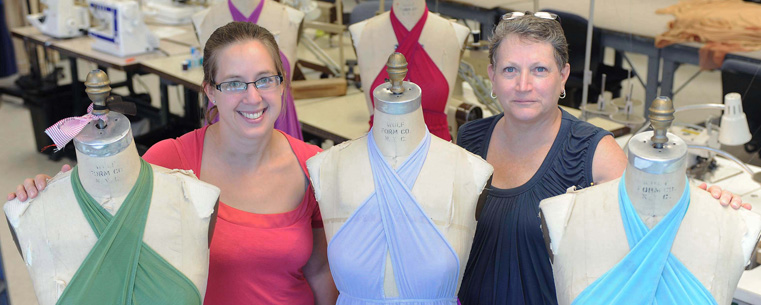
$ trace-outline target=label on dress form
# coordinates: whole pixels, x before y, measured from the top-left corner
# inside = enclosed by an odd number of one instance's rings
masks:
[[[87,172],[93,178],[96,183],[103,184],[107,184],[121,181],[122,173],[124,173],[124,168],[115,162],[111,162],[110,164],[100,165],[95,166],[95,168]]]
[[[680,196],[673,196],[682,194],[675,194],[679,193],[675,186],[668,182],[645,181],[641,185],[637,186],[636,190],[639,194],[641,199],[646,200],[670,200],[678,198]]]
[[[421,10],[420,2],[414,1],[406,0],[408,1],[394,1],[394,11],[395,15],[400,16],[411,16],[417,13]]]
[[[385,141],[392,142],[406,142],[411,131],[404,122],[387,122],[381,129],[381,133],[383,136]]]

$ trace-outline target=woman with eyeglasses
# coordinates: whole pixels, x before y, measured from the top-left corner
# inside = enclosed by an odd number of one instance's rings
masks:
[[[167,140],[157,143],[143,156],[146,160],[168,168],[192,169],[200,179],[219,187],[221,191],[214,236],[210,248],[209,277],[205,304],[333,304],[338,296],[327,263],[327,247],[320,214],[307,174],[305,161],[321,150],[274,128],[275,121],[284,109],[284,97],[290,83],[283,82],[285,73],[279,50],[272,34],[264,28],[248,22],[232,22],[214,31],[204,47],[204,94],[213,105],[206,118],[219,117],[219,121],[174,140]]]
[[[209,257],[209,275],[204,304],[335,304],[337,292],[328,267],[326,241],[321,217],[305,165],[306,160],[320,151],[318,147],[302,142],[274,128],[274,123],[283,108],[284,93],[289,90],[276,41],[269,31],[253,23],[232,22],[215,30],[205,45],[203,66],[204,74],[203,87],[205,95],[213,105],[206,118],[218,116],[220,121],[174,139],[164,140],[151,147],[142,158],[147,162],[168,168],[192,170],[199,179],[219,187],[221,191]],[[19,199],[34,198],[45,186],[45,175],[39,175],[34,179],[27,179],[15,194],[9,195],[9,200],[17,194]]]
[[[627,165],[627,158],[610,133],[576,118],[558,107],[558,99],[566,96],[564,87],[570,71],[567,42],[556,15],[544,12],[529,15],[518,12],[504,15],[490,40],[488,74],[493,85],[492,97],[497,98],[505,111],[501,114],[466,124],[460,128],[457,144],[482,157],[495,168],[490,184],[482,195],[476,232],[459,294],[462,304],[557,304],[552,269],[540,222],[538,205],[541,200],[565,193],[569,187],[581,188],[620,177]],[[742,199],[714,186],[709,191],[724,204],[739,208]]]

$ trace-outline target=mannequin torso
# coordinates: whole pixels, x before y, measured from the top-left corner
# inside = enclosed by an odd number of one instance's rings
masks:
[[[27,202],[9,201],[3,208],[17,238],[28,270],[31,276],[39,304],[55,304],[98,240],[92,228],[85,217],[74,195],[69,172],[59,174],[50,181],[46,189],[36,198]],[[203,299],[205,291],[208,267],[208,237],[209,223],[219,192],[218,188],[197,180],[192,173],[153,166],[153,191],[142,241],[194,284]],[[107,211],[113,215],[119,210],[138,177],[141,162],[129,133],[130,146],[117,154],[105,157],[89,156],[77,150],[79,177],[85,190]]]
[[[359,71],[363,78],[362,87],[364,91],[369,112],[373,114],[373,106],[370,98],[372,93],[372,81],[385,66],[389,54],[393,53],[399,43],[391,26],[390,13],[386,12],[368,20],[357,23],[349,27],[358,60]],[[469,32],[468,28],[443,18],[435,14],[429,14],[418,43],[420,43],[447,80],[449,87],[448,96],[452,93],[457,76],[461,52]],[[407,30],[411,29],[418,21],[426,9],[424,0],[395,0],[393,6],[397,17]]]
[[[540,205],[546,225],[545,236],[549,238],[551,252],[554,256],[553,270],[559,304],[571,304],[583,291],[617,264],[631,251],[622,219],[622,214],[619,204],[619,178],[596,186],[543,200]],[[730,304],[737,283],[757,241],[761,230],[761,217],[748,211],[728,209],[717,204],[710,194],[701,190],[695,185],[690,185],[689,206],[679,226],[670,251],[708,291],[719,304]],[[625,173],[625,187],[630,201],[638,216],[650,230],[658,224],[680,199],[685,187],[685,155],[673,159],[677,168],[658,173],[651,173],[639,168],[630,150],[630,162]],[[673,135],[669,135],[670,141],[679,142]]]
[[[254,0],[250,1],[242,0],[232,0],[233,5],[246,17],[250,16],[261,1],[265,1],[262,10],[261,15],[256,23],[270,31],[275,37],[281,52],[284,54],[290,63],[291,71],[288,71],[288,75],[292,76],[296,61],[297,44],[299,35],[299,30],[304,17],[304,13],[300,11],[281,4],[271,0]],[[193,22],[200,44],[202,48],[214,30],[228,23],[234,21],[228,5],[227,1],[220,1],[207,9],[194,14],[193,18]]]
[[[554,256],[553,271],[559,304],[570,304],[582,291],[619,262],[630,250],[622,223],[618,200],[618,179],[597,186],[544,200],[541,205],[547,224],[551,231],[558,227],[562,228],[554,235],[550,232],[552,252]],[[761,222],[756,215],[748,211],[727,209],[716,203],[710,194],[692,185],[690,195],[690,205],[677,234],[671,251],[711,293],[720,305],[730,303],[744,266],[753,251],[748,251],[757,241]],[[549,209],[558,210],[565,209],[568,214],[551,217]],[[561,217],[567,217],[567,222],[563,222]]]
[[[492,171],[492,167],[482,159],[444,140],[431,136],[428,153],[411,191],[424,212],[454,250],[460,261],[458,283],[462,277],[475,230],[475,208],[478,197]],[[375,190],[367,142],[369,138],[365,137],[342,143],[308,160],[307,165],[323,218],[327,238],[329,243],[345,223]],[[392,115],[376,111],[376,122],[372,132],[379,151],[390,166],[396,168],[418,147],[426,132],[421,107],[409,113]],[[385,297],[396,297],[398,293],[391,264],[387,262],[383,284]]]

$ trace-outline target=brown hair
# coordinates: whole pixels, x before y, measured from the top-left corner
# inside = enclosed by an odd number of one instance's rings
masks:
[[[557,20],[547,19],[533,16],[533,13],[527,11],[526,15],[509,20],[501,20],[495,29],[493,34],[490,39],[489,56],[490,62],[494,68],[496,60],[496,52],[503,40],[509,35],[516,35],[521,38],[530,40],[534,42],[544,42],[548,43],[553,47],[555,60],[559,68],[562,69],[568,61],[568,44],[562,28],[560,24]]]
[[[283,82],[285,86],[281,99],[281,111],[285,110],[285,97],[290,89],[290,77],[286,74],[290,71],[284,71],[284,66],[280,56],[280,51],[273,35],[266,29],[253,23],[247,22],[231,22],[216,29],[211,35],[204,46],[203,67],[204,75],[202,83],[211,85],[215,84],[213,79],[218,69],[218,58],[220,50],[234,43],[255,40],[261,42],[265,47],[274,61],[277,73],[283,77]],[[216,105],[208,108],[208,98],[204,95],[204,105],[207,109],[205,117],[209,125],[218,114]]]

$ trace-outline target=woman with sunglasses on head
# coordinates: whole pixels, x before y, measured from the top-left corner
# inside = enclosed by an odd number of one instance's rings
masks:
[[[320,151],[318,147],[302,142],[274,128],[274,123],[283,108],[283,96],[288,89],[288,82],[283,82],[284,71],[276,41],[269,31],[252,23],[232,22],[215,30],[205,45],[203,67],[204,73],[203,88],[206,96],[213,105],[206,117],[219,116],[219,122],[188,133],[176,139],[164,140],[151,147],[142,158],[147,162],[168,168],[192,170],[199,179],[219,187],[221,191],[214,232],[209,251],[209,275],[204,304],[334,304],[338,295],[327,263],[327,246],[321,217],[305,167],[306,160]],[[45,186],[45,175],[38,175],[34,180],[28,179],[9,199],[18,194],[19,199],[34,198]]]
[[[627,158],[610,133],[576,118],[558,107],[558,99],[565,97],[565,84],[570,72],[567,42],[556,15],[544,12],[529,14],[517,12],[504,15],[490,40],[488,75],[493,85],[492,97],[497,98],[504,110],[502,114],[469,123],[460,128],[457,144],[482,157],[495,168],[492,180],[484,193],[473,244],[459,294],[462,304],[557,304],[551,264],[541,228],[538,208],[540,200],[565,193],[568,188],[573,186],[581,188],[620,177],[627,165]],[[740,208],[741,199],[714,186],[709,191],[725,205],[731,202],[733,207]]]

